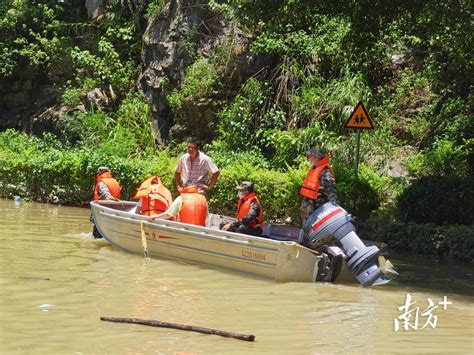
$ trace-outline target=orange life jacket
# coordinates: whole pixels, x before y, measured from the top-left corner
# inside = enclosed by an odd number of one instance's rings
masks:
[[[252,202],[256,202],[259,207],[259,215],[255,221],[255,219],[249,223],[249,226],[254,229],[258,228],[256,227],[262,228],[261,223],[262,225],[263,219],[263,211],[261,203],[257,197],[254,192],[253,192],[239,199],[237,207],[238,208],[237,219],[241,221],[242,219],[246,217],[250,209]]]
[[[309,170],[305,178],[301,189],[300,194],[305,197],[316,200],[317,199],[320,185],[320,176],[322,172],[325,168],[329,169],[334,173],[331,167],[328,163],[328,156],[326,155],[319,161],[318,161],[316,165]]]
[[[141,207],[140,212],[142,215],[153,216],[165,212],[170,205],[172,201],[171,194],[168,189],[161,184],[152,184],[149,189],[148,193],[144,196],[140,197],[141,203]]]
[[[197,186],[189,186],[182,189],[181,194],[182,201],[182,205],[181,209],[179,213],[179,221],[183,223],[205,226],[206,222],[207,214],[207,207],[206,198],[202,195],[198,193]]]
[[[121,197],[121,188],[118,182],[112,176],[110,172],[105,172],[97,177],[97,180],[94,192],[94,200],[96,201],[100,199],[104,200],[106,198],[99,198],[99,193],[98,195],[99,187],[99,183],[102,181],[106,184],[109,191],[112,196],[118,199],[122,198]]]

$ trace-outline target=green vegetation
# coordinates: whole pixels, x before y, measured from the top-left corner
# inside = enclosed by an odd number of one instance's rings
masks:
[[[171,189],[175,197],[178,193],[174,188],[174,170],[179,156],[173,157],[167,149],[149,155],[146,159],[134,157],[127,152],[118,150],[127,148],[124,144],[113,146],[107,138],[109,130],[106,126],[98,126],[104,119],[99,115],[90,114],[87,118],[95,123],[95,135],[90,132],[83,131],[84,136],[98,144],[95,148],[89,143],[73,146],[68,142],[61,142],[51,134],[45,135],[42,139],[9,130],[0,134],[0,189],[3,197],[13,197],[16,193],[28,199],[46,202],[74,204],[89,202],[95,181],[97,166],[107,165],[123,186],[123,199],[132,199],[140,182],[151,175],[158,174],[165,185]],[[262,157],[248,153],[238,153],[232,156],[216,156],[216,163],[221,167],[221,175],[217,186],[210,199],[210,209],[231,215],[235,214],[236,196],[235,186],[241,181],[248,179],[258,182],[258,189],[262,202],[266,205],[265,218],[272,221],[283,221],[290,217],[293,223],[299,223],[299,188],[309,166],[304,165],[282,172],[269,168]],[[341,194],[341,203],[361,215],[367,215],[376,205],[377,196],[368,184],[357,178],[345,168],[335,167],[336,173],[341,176],[339,183]]]
[[[387,243],[391,249],[410,253],[445,256],[450,252],[461,260],[471,262],[474,257],[474,229],[472,226],[460,225],[448,225],[440,226],[432,224],[425,224],[405,223],[381,218],[378,220],[371,219],[363,224],[359,230],[359,235],[362,235],[368,239]]]
[[[175,115],[182,114],[182,109],[186,101],[203,97],[210,93],[210,92],[216,83],[218,78],[218,73],[216,69],[212,64],[205,60],[202,59],[197,61],[189,67],[187,69],[185,78],[180,88],[174,90],[168,98],[169,103]]]
[[[298,224],[299,187],[308,167],[303,153],[312,146],[323,146],[330,154],[336,174],[341,204],[355,216],[366,237],[387,242],[400,249],[429,254],[451,248],[464,260],[473,260],[473,202],[474,129],[472,89],[473,65],[471,49],[473,40],[472,5],[466,0],[395,1],[231,0],[218,2],[211,0],[208,5],[247,33],[249,54],[271,59],[272,66],[246,79],[236,87],[228,78],[228,67],[237,54],[232,36],[204,57],[197,47],[203,28],[193,26],[184,33],[180,46],[191,63],[186,69],[182,81],[172,88],[168,77],[161,78],[161,89],[166,89],[172,122],[186,127],[190,108],[201,100],[212,103],[214,132],[205,149],[221,169],[222,174],[210,201],[211,210],[234,214],[236,182],[242,179],[255,180],[264,205],[266,220]],[[118,0],[109,1],[105,18],[99,23],[88,22],[82,0],[51,1],[1,0],[0,9],[5,15],[0,20],[0,77],[10,78],[23,69],[46,76],[61,67],[67,74],[61,103],[70,109],[58,123],[58,132],[38,138],[26,136],[11,130],[0,133],[0,196],[20,195],[33,200],[75,204],[86,203],[90,198],[97,166],[107,164],[123,185],[125,198],[130,198],[141,180],[157,172],[167,186],[171,186],[177,157],[184,152],[183,141],[175,141],[167,147],[157,147],[148,104],[136,88],[141,65],[142,37],[147,23],[170,15],[167,0],[146,1],[146,6],[131,9]],[[375,131],[362,132],[360,173],[357,177],[353,171],[355,134],[341,127],[359,100],[363,100],[375,125]],[[86,97],[92,91],[102,98],[102,104],[95,103]]]

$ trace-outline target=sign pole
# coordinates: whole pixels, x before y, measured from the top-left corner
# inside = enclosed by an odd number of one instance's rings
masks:
[[[354,165],[356,176],[358,175],[359,154],[360,152],[360,129],[357,129],[356,142],[356,151]]]

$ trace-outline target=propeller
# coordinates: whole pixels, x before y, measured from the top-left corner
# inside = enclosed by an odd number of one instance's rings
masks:
[[[378,258],[380,269],[385,275],[389,274],[398,275],[400,274],[394,269],[394,268],[393,264],[383,256],[381,254]]]

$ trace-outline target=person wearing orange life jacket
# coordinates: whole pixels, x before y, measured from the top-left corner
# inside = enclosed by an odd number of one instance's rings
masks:
[[[167,210],[173,201],[171,193],[162,183],[159,177],[156,175],[147,179],[142,183],[134,197],[134,199],[139,199],[138,208],[138,213],[148,216],[153,216],[161,213]]]
[[[108,167],[103,166],[98,168],[97,174],[96,185],[94,191],[94,201],[103,200],[110,200],[119,201],[121,197],[121,189],[120,185],[117,180],[113,178]],[[98,230],[93,219],[92,214],[89,220],[94,224],[92,233],[95,239],[103,238]]]
[[[180,196],[177,197],[166,211],[151,218],[151,220],[158,218],[169,219],[173,217],[177,217],[177,220],[182,223],[192,224],[201,226],[205,226],[208,212],[206,197],[199,193],[198,192],[198,187],[192,180],[188,180],[185,185],[181,190]]]
[[[329,164],[328,156],[323,148],[314,147],[306,152],[306,156],[312,167],[308,172],[303,182],[300,192],[302,199],[300,210],[300,214],[303,227],[307,219],[318,207],[329,201],[337,204],[338,193],[335,180],[335,176],[331,166]]]
[[[240,191],[238,192],[239,200],[237,206],[238,211],[237,214],[237,221],[222,226],[222,230],[251,235],[255,236],[259,236],[262,234],[263,210],[260,202],[254,191],[253,183],[248,181],[244,181],[236,188]]]
[[[108,167],[103,166],[98,169],[97,173],[97,177],[96,184],[94,192],[94,200],[119,200],[121,197],[121,189],[120,185],[117,180],[113,178]]]

